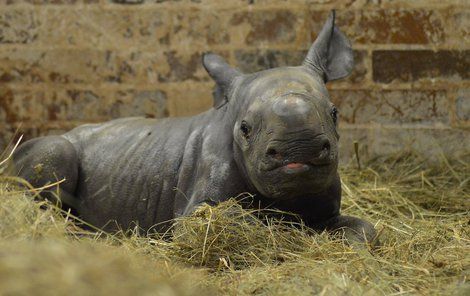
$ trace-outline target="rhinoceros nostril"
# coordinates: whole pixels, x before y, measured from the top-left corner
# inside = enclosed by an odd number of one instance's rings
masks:
[[[276,150],[277,149],[272,148],[268,148],[266,152],[267,155],[273,157],[274,157],[278,154]]]
[[[274,148],[271,148],[271,147],[266,150],[266,155],[269,157],[279,161],[282,160],[283,157],[279,151]]]
[[[330,148],[330,143],[328,140],[323,144],[322,148],[322,152],[329,152],[329,151],[331,147]]]
[[[330,152],[331,146],[331,145],[328,139],[324,139],[322,144],[321,145],[321,149],[318,153],[316,158],[318,159],[316,160],[323,160],[327,158],[328,158]]]

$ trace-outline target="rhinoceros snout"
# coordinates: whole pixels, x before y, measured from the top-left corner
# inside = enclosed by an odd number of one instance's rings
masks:
[[[285,165],[292,163],[301,163],[313,165],[320,165],[329,164],[332,160],[330,156],[331,154],[331,145],[330,141],[326,135],[322,134],[309,139],[302,138],[295,140],[290,139],[282,140],[272,140],[265,150],[266,157],[271,159],[279,165],[277,166]]]

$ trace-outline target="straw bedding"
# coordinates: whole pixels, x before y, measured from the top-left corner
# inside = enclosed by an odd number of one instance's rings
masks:
[[[364,165],[360,171],[353,164],[341,170],[343,186],[342,214],[358,216],[374,223],[379,233],[380,247],[348,245],[341,237],[312,232],[300,223],[287,222],[277,219],[260,219],[260,212],[245,210],[233,199],[214,207],[201,207],[191,216],[176,220],[170,236],[137,236],[133,232],[109,234],[82,229],[69,213],[65,213],[48,202],[34,200],[34,191],[18,190],[16,179],[0,175],[0,295],[211,295],[218,294],[241,295],[384,295],[418,294],[423,295],[469,295],[470,254],[469,215],[470,206],[469,163],[461,160],[450,162],[443,158],[430,165],[415,155],[405,154],[398,156],[376,159]]]

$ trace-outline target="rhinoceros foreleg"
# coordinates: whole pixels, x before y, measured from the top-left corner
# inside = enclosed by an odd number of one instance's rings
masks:
[[[11,173],[23,178],[29,182],[34,187],[39,188],[64,179],[59,185],[59,187],[55,186],[41,192],[41,197],[55,201],[57,194],[63,205],[78,210],[78,200],[74,197],[78,176],[78,159],[76,151],[72,144],[64,138],[59,136],[48,136],[30,140],[20,145],[13,155],[13,165]]]
[[[362,242],[377,243],[376,238],[377,234],[372,224],[356,217],[339,215],[332,218],[323,223],[321,223],[320,227],[332,233],[338,233],[343,234],[346,239],[350,242]]]

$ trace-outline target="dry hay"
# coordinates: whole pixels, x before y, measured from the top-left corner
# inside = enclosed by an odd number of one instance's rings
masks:
[[[470,196],[469,183],[470,172],[468,163],[460,161],[451,164],[445,160],[430,166],[416,156],[404,155],[398,157],[377,159],[359,170],[351,166],[342,170],[343,188],[343,213],[364,218],[376,224],[382,246],[378,248],[363,248],[347,245],[341,238],[332,237],[325,233],[314,234],[301,225],[272,219],[263,222],[258,218],[259,212],[244,210],[233,199],[216,207],[201,207],[192,216],[176,220],[172,240],[151,236],[145,237],[134,235],[105,235],[82,230],[74,225],[68,216],[55,207],[44,202],[33,202],[30,194],[18,191],[4,178],[0,185],[0,294],[63,294],[81,295],[100,294],[200,295],[210,294],[251,295],[399,295],[403,294],[446,295],[469,295],[470,247],[469,224]]]

